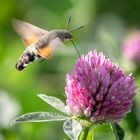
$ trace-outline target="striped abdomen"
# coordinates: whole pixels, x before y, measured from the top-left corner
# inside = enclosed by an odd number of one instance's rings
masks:
[[[36,52],[35,47],[33,48],[34,47],[29,47],[23,52],[22,56],[21,56],[16,64],[16,66],[15,66],[17,70],[21,71],[22,70],[29,64],[33,62],[35,60],[39,58],[41,56],[38,56]]]

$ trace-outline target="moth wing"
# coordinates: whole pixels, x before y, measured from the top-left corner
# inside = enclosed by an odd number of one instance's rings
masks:
[[[31,24],[20,20],[15,19],[12,21],[13,27],[17,33],[22,39],[24,43],[26,46],[27,47],[37,42],[39,38],[41,38],[44,34],[48,34],[49,32],[45,30]]]
[[[50,47],[46,47],[44,48],[39,48],[38,50],[38,54],[43,58],[48,59],[53,53],[53,49]]]
[[[47,45],[43,47],[38,48],[38,56],[39,54],[42,58],[46,58],[46,59],[50,58],[56,49],[60,46],[62,46],[63,43],[62,42],[59,38],[57,38],[52,41]]]

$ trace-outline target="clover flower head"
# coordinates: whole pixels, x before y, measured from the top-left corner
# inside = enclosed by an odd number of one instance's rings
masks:
[[[103,54],[104,53],[99,53],[98,55],[96,51],[90,51],[87,55],[83,56],[77,60],[73,72],[67,74],[66,78],[66,82],[65,93],[67,98],[66,103],[66,108],[67,112],[71,115],[78,116],[84,116],[93,122],[116,122],[122,119],[125,115],[127,113],[130,111],[132,106],[136,88],[133,79],[132,75],[125,75],[122,69],[120,69],[118,65],[113,63],[108,59],[107,60]]]

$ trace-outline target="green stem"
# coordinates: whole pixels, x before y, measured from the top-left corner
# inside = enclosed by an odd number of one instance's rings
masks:
[[[94,140],[94,128],[92,127],[89,131],[88,133],[87,140]]]
[[[94,140],[94,130],[93,132],[94,128],[95,127],[84,127],[80,135],[78,140]]]
[[[89,129],[88,127],[84,127],[80,135],[78,140],[87,140],[88,133]]]

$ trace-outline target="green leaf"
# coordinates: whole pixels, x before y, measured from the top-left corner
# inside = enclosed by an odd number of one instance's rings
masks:
[[[55,97],[44,95],[46,94],[38,94],[38,98],[39,97],[47,103],[55,108],[60,111],[64,113],[65,114],[67,114],[65,108],[65,104],[59,99]]]
[[[112,132],[112,130],[110,126],[110,123],[105,123],[99,124],[100,123],[96,124],[94,131],[94,139],[97,140],[115,140],[114,135]]]
[[[118,123],[111,123],[112,128],[115,135],[116,140],[123,140],[125,134],[123,130]]]
[[[49,112],[31,112],[33,113],[28,113],[21,116],[12,121],[11,125],[18,123],[34,122],[42,122],[57,121],[62,121],[67,119],[69,117],[62,115],[58,114]]]
[[[70,140],[78,140],[78,138],[82,130],[82,128],[81,124],[77,121],[73,119],[67,119],[64,123],[63,128],[64,132],[72,139]]]

